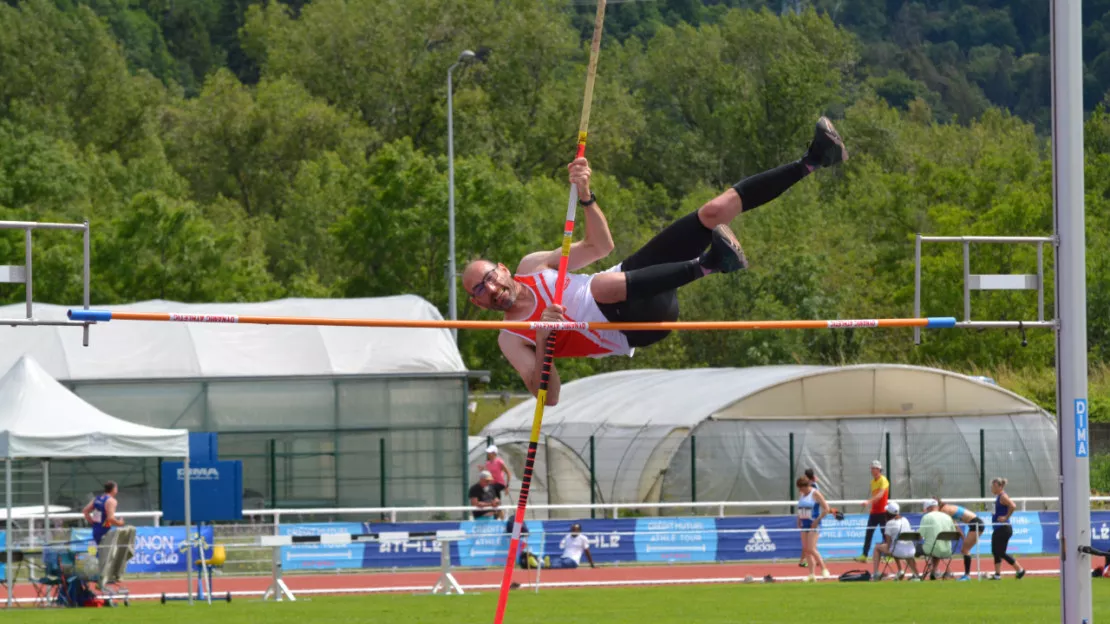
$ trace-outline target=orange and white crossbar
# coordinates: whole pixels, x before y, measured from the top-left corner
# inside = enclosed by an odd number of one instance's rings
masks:
[[[904,327],[945,328],[956,327],[958,321],[953,317],[882,319],[782,320],[748,321],[690,321],[629,323],[607,322],[566,322],[431,320],[393,319],[361,319],[314,317],[287,317],[161,312],[157,313],[70,309],[67,313],[68,319],[78,322],[139,321],[203,323],[362,327],[379,328],[429,328],[433,329],[581,331],[588,330],[632,331],[778,330],[807,329],[891,328]]]

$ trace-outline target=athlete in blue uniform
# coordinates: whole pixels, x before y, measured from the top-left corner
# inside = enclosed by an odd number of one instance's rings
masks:
[[[1016,506],[1005,491],[1007,479],[1003,478],[994,478],[991,483],[992,493],[996,495],[994,510],[992,517],[993,532],[991,545],[995,568],[995,573],[991,580],[1001,580],[1001,561],[1005,561],[1016,570],[1016,578],[1021,579],[1025,574],[1025,570],[1016,562],[1014,558],[1006,553],[1008,543],[1013,534],[1010,518],[1016,509]]]
[[[117,505],[116,495],[118,494],[118,486],[114,481],[109,481],[104,486],[104,492],[96,497],[85,506],[83,513],[85,518],[92,528],[93,543],[99,545],[106,534],[110,531],[113,526],[124,526],[124,521],[115,516]]]
[[[809,564],[810,573],[808,580],[812,582],[815,578],[814,572],[819,564],[826,579],[831,575],[817,548],[818,533],[821,520],[829,513],[829,507],[826,500],[809,479],[803,476],[797,479],[796,484],[800,494],[797,506],[797,526],[800,530],[802,545],[803,557]]]

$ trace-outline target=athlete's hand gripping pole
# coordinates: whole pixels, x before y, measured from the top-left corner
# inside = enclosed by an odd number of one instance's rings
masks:
[[[556,332],[551,331],[545,341],[539,389],[536,398],[536,406],[512,533],[494,621],[495,624],[502,624],[512,579],[535,461],[550,375],[553,364]],[[578,136],[576,158],[584,157],[585,152],[592,96],[603,26],[606,0],[597,0],[598,4],[587,72],[583,106]],[[577,202],[577,188],[573,183],[570,188],[554,303],[561,304],[575,222]]]

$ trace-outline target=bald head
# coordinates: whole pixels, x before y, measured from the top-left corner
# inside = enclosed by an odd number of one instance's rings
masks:
[[[484,309],[504,311],[511,308],[516,299],[517,285],[513,280],[511,272],[502,264],[483,259],[479,259],[468,263],[464,269],[461,277],[463,287],[473,304]]]

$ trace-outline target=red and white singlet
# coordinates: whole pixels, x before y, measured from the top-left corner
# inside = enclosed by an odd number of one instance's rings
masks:
[[[626,336],[619,331],[607,330],[576,330],[556,332],[555,358],[586,357],[603,357],[621,355],[631,356],[634,351],[629,345]],[[568,274],[565,278],[562,304],[566,310],[564,316],[568,321],[589,322],[607,322],[608,320],[600,310],[590,291],[593,275]],[[532,292],[537,303],[527,318],[511,320],[539,321],[545,307],[553,303],[559,271],[549,269],[536,273],[514,276],[514,280]],[[502,331],[518,336],[535,345],[536,330],[506,330]],[[609,270],[620,270],[618,266]]]

